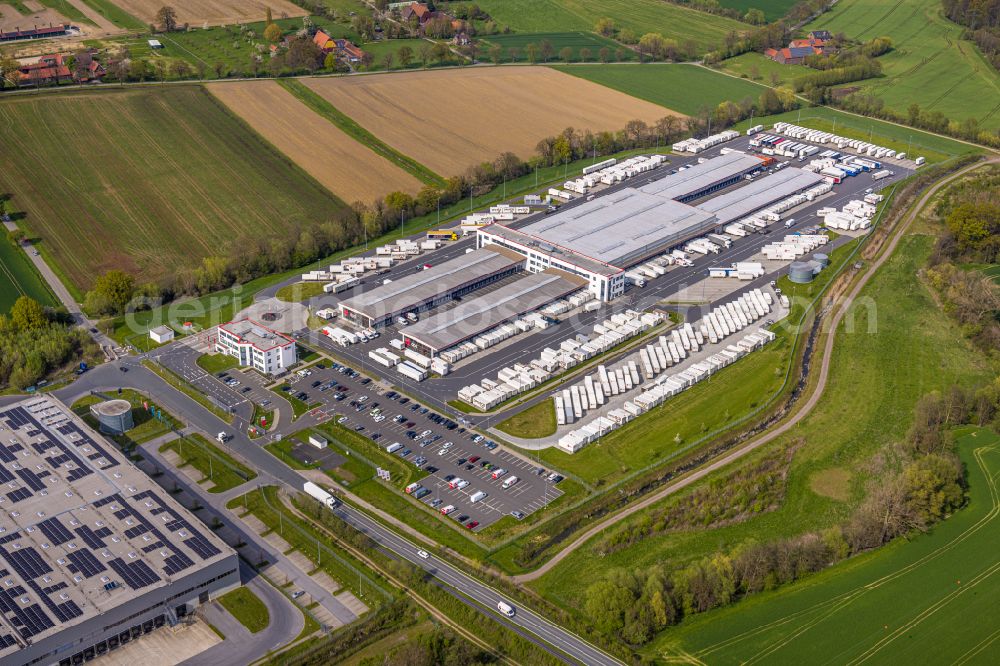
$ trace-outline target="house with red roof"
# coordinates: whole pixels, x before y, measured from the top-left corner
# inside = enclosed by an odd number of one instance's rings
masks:
[[[352,63],[360,62],[365,52],[349,40],[345,39],[336,39],[335,44],[337,55],[347,60]]]
[[[72,71],[68,64],[68,56],[61,54],[44,55],[36,62],[23,65],[19,68],[21,86],[45,85],[65,81],[73,81],[83,83],[102,79],[106,72],[105,68],[93,57],[91,52],[81,52],[74,56],[75,60]]]
[[[823,54],[826,41],[811,36],[804,39],[796,39],[791,41],[787,47],[779,49],[769,48],[764,50],[764,55],[772,60],[781,64],[795,65],[803,64],[808,56]]]
[[[324,54],[334,51],[336,47],[335,40],[321,30],[318,30],[313,37],[313,41]]]
[[[401,17],[404,21],[408,21],[415,17],[418,23],[422,25],[433,18],[433,13],[425,3],[412,2],[409,6],[405,7],[401,10]]]

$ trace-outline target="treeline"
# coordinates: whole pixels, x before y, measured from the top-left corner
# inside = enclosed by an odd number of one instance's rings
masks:
[[[425,185],[415,196],[402,192],[394,192],[371,202],[357,202],[328,214],[326,219],[294,227],[281,234],[248,238],[230,244],[224,253],[204,258],[199,265],[190,270],[178,271],[158,283],[138,284],[132,275],[114,269],[98,277],[83,301],[85,310],[95,316],[115,316],[142,309],[183,296],[198,296],[248,282],[256,278],[312,264],[339,251],[377,237],[399,227],[401,223],[451,205],[470,195],[479,195],[542,167],[561,164],[589,156],[600,157],[631,149],[668,145],[698,125],[684,122],[676,116],[668,116],[651,125],[639,120],[630,121],[620,131],[595,133],[568,128],[560,134],[539,141],[535,154],[525,160],[507,151],[491,161],[472,166],[464,174],[446,179],[444,186]]]
[[[606,556],[627,548],[644,539],[678,529],[716,528],[745,520],[764,512],[774,510],[784,495],[787,471],[793,451],[774,450],[754,462],[697,487],[692,491],[661,506],[651,509],[601,539],[594,548],[598,555]]]
[[[21,296],[13,305],[9,314],[0,314],[0,387],[12,387],[22,389],[32,386],[55,371],[99,353],[98,348],[83,329],[73,327],[65,316],[45,308],[28,296]]]
[[[680,61],[697,59],[700,50],[697,43],[690,39],[680,43],[673,39],[665,38],[662,34],[650,32],[640,35],[631,29],[619,27],[612,18],[602,17],[595,23],[594,31],[603,36],[634,47],[639,55],[641,61],[646,59]],[[617,54],[616,60],[623,60],[622,54]],[[608,62],[602,55],[602,62]]]
[[[925,273],[928,282],[944,305],[944,310],[958,322],[964,335],[983,353],[996,360],[1000,349],[1000,286],[980,270],[963,268],[963,264],[996,264],[1000,251],[1000,171],[991,169],[985,173],[961,182],[948,190],[939,201],[935,211],[945,228],[938,240],[929,267]]]
[[[749,541],[731,550],[714,553],[680,568],[663,563],[635,571],[617,571],[592,585],[586,590],[584,608],[596,631],[605,636],[620,636],[636,647],[649,641],[658,631],[681,621],[684,617],[734,603],[744,597],[792,582],[851,556],[877,548],[900,536],[925,530],[960,507],[965,501],[964,469],[944,429],[981,420],[989,413],[995,416],[1000,400],[1000,387],[994,386],[973,393],[956,386],[945,394],[931,393],[919,401],[915,409],[915,419],[904,445],[886,451],[866,488],[866,498],[845,522],[820,531],[767,542]]]
[[[795,79],[794,84],[796,92],[806,92],[810,99],[822,99],[827,96],[822,89],[832,86],[875,77],[880,75],[882,71],[881,64],[873,58],[869,58],[851,65],[834,67],[815,72]]]
[[[1000,0],[942,0],[942,4],[945,15],[951,20],[972,30],[983,28],[1000,28]]]
[[[1000,147],[1000,136],[994,131],[980,127],[978,119],[971,117],[958,121],[949,118],[939,111],[930,111],[923,109],[916,103],[911,104],[904,113],[887,107],[883,99],[866,92],[857,92],[841,97],[834,96],[829,89],[822,89],[826,92],[820,98],[812,100],[818,103],[825,103],[855,113],[901,124],[978,143],[995,148]]]

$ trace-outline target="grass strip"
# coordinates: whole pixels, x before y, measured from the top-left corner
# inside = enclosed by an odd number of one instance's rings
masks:
[[[214,445],[200,434],[191,434],[169,442],[160,447],[160,453],[169,450],[176,451],[184,462],[203,474],[205,479],[211,480],[214,485],[207,492],[216,493],[224,492],[255,478],[257,474]]]
[[[108,0],[81,0],[87,5],[117,26],[126,30],[145,31],[148,29],[148,25]]]
[[[325,118],[354,139],[409,173],[425,184],[441,187],[445,184],[443,178],[415,160],[401,153],[379,139],[347,115],[340,111],[326,100],[296,79],[278,79],[278,83],[316,113]]]
[[[270,618],[267,606],[246,586],[234,589],[218,598],[219,603],[237,620],[242,624],[253,634],[260,632],[270,624]]]

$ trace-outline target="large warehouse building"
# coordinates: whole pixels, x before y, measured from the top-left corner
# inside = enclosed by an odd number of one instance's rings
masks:
[[[586,284],[582,279],[550,268],[544,272],[529,274],[491,293],[463,302],[455,307],[435,314],[402,330],[403,343],[419,352],[432,356],[469,340],[483,332],[541,307],[580,289]]]
[[[0,499],[0,663],[13,666],[84,663],[192,612],[195,607],[240,584],[237,554],[113,448],[105,443],[63,405],[45,396],[23,400],[1,410],[0,481],[4,486]]]
[[[474,251],[445,262],[403,277],[369,290],[340,302],[340,311],[344,318],[365,327],[381,327],[391,323],[395,318],[411,312],[417,312],[434,307],[510,275],[524,268],[525,258],[520,254],[499,248],[491,248],[484,251]]]
[[[823,177],[799,169],[788,168],[715,197],[709,195],[742,182],[748,174],[764,167],[761,158],[735,151],[706,161],[637,188],[623,188],[578,204],[515,229],[501,224],[489,225],[478,232],[478,244],[480,248],[502,247],[524,255],[529,273],[554,268],[582,277],[595,297],[607,301],[620,296],[625,290],[625,270],[654,256],[730,222],[744,217],[778,200],[817,184]]]

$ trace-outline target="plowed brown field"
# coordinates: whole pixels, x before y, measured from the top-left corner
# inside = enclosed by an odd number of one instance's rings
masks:
[[[237,22],[260,21],[265,20],[266,8],[270,7],[274,18],[305,16],[307,11],[287,0],[172,0],[166,4],[175,8],[179,24],[188,23],[198,26],[206,22],[210,24],[224,24]],[[164,0],[113,0],[114,3],[137,18],[146,22],[154,22],[159,9],[165,5]]]
[[[495,158],[500,152],[511,151],[524,158],[531,154],[540,140],[566,129],[619,130],[630,120],[637,119],[652,122],[677,112],[548,68],[547,67],[479,67],[460,70],[424,71],[368,76],[304,79],[304,83],[383,141],[440,174],[458,174],[474,163]]]
[[[273,80],[209,83],[208,89],[268,141],[345,202],[363,201],[368,202],[396,190],[416,193],[423,183],[346,134],[336,126],[307,107]]]

